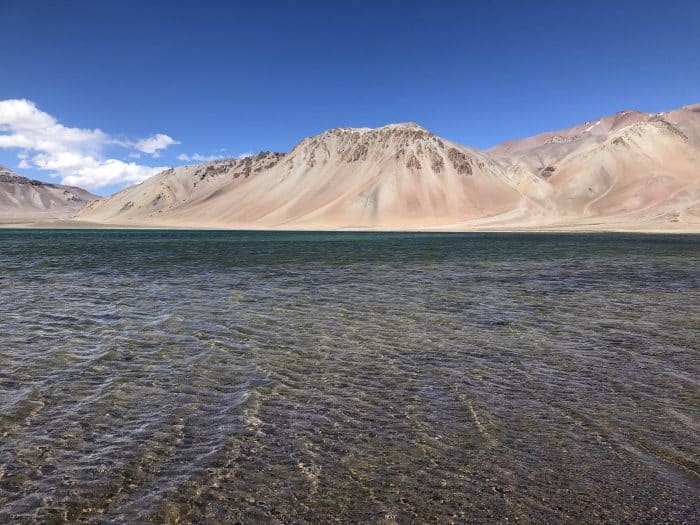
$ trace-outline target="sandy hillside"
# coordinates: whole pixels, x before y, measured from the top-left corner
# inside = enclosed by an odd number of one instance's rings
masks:
[[[242,160],[227,160],[171,169],[105,199],[91,203],[78,213],[77,220],[103,224],[184,227],[341,229],[610,229],[700,231],[700,104],[664,113],[650,114],[627,110],[567,129],[502,144],[484,152],[453,143],[413,123],[395,124],[377,128],[338,128],[304,139],[287,154],[265,152]]]
[[[665,113],[647,114],[628,110],[568,129],[505,143],[489,150],[490,154],[512,165],[516,169],[534,173],[547,181],[551,192],[542,204],[549,210],[543,217],[523,217],[519,224],[599,225],[603,229],[609,226],[626,229],[681,229],[700,230],[700,104]]]
[[[286,155],[264,154],[247,159],[253,169],[241,176],[235,162],[218,162],[199,167],[182,167],[171,170],[105,200],[93,203],[80,213],[80,219],[117,223],[144,223],[219,227],[392,228],[430,227],[500,215],[527,205],[528,199],[512,180],[507,165],[484,154],[438,137],[416,124],[406,123],[371,129],[338,128],[303,140]],[[544,184],[537,177],[529,176],[529,183],[536,187]],[[192,187],[194,179],[198,184],[198,189],[182,191],[183,186]]]
[[[80,188],[69,186],[51,184],[29,179],[18,175],[4,166],[0,166],[0,221],[9,222],[31,220],[64,219],[73,217],[81,208],[98,197]]]

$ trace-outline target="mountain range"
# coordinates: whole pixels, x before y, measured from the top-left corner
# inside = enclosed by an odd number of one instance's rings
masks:
[[[0,221],[6,222],[46,220],[55,219],[70,219],[88,203],[99,198],[89,192],[78,187],[52,184],[23,177],[0,165]]]
[[[25,218],[51,210],[89,225],[271,229],[429,229],[462,230],[497,229],[567,229],[700,231],[700,103],[664,113],[645,113],[627,110],[563,130],[511,141],[482,152],[437,136],[415,123],[393,124],[378,128],[336,128],[303,140],[287,153],[264,152],[242,159],[219,160],[167,170],[107,198],[97,199],[80,189],[49,185],[45,187],[73,193],[81,202],[66,199],[64,213],[48,200],[6,188],[7,182],[0,183],[0,217],[6,216],[7,195],[15,191],[11,206],[25,211]]]

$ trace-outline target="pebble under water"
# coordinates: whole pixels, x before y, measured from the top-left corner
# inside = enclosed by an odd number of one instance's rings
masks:
[[[700,522],[700,236],[603,234],[441,234],[26,230],[0,230],[0,523],[465,523]]]

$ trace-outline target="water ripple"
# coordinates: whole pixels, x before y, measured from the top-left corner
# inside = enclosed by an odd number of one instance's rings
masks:
[[[695,236],[560,235],[299,234],[291,233],[20,231],[3,230],[0,239],[0,522],[370,522],[374,523],[449,522],[694,522],[700,515],[700,362],[697,343],[700,326],[700,239]]]

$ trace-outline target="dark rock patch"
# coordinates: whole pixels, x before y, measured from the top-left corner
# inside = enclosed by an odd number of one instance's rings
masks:
[[[540,170],[540,175],[541,177],[546,179],[552,176],[556,168],[552,166],[547,166]]]
[[[448,151],[448,158],[452,164],[457,173],[461,175],[472,175],[473,172],[470,157],[463,152],[455,148],[450,148]]]
[[[434,173],[443,173],[445,166],[443,158],[437,152],[431,151],[431,167]]]
[[[406,167],[410,169],[419,170],[421,169],[421,163],[415,155],[411,154],[408,159],[406,163]]]

